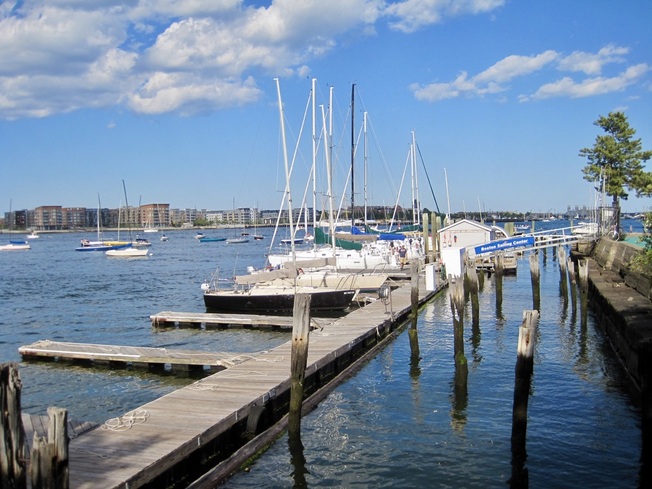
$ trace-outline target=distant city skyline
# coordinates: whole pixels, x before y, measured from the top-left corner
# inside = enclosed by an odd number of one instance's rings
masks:
[[[424,207],[446,211],[517,209],[524,212],[564,212],[567,206],[594,204],[593,184],[583,181],[580,149],[592,146],[602,131],[593,122],[612,111],[624,111],[644,149],[652,149],[652,38],[649,34],[652,2],[636,0],[613,2],[589,0],[532,2],[501,0],[332,0],[328,2],[281,0],[217,2],[116,2],[2,2],[0,6],[0,210],[25,209],[61,202],[71,206],[94,207],[99,195],[104,206],[118,207],[123,198],[122,179],[126,182],[130,203],[168,201],[174,208],[225,209],[240,206],[280,209],[287,168],[292,168],[291,187],[294,206],[326,207],[329,168],[335,207],[351,200],[351,148],[354,143],[355,202],[363,202],[365,191],[370,205],[410,207],[415,183]],[[626,213],[652,208],[652,198],[637,199],[633,194],[620,204]],[[417,142],[416,178],[410,172],[410,144]],[[310,179],[313,162],[313,119],[316,145],[316,185]],[[281,138],[282,119],[286,145]]]

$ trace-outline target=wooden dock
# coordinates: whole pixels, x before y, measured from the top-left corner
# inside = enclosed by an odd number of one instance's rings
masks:
[[[186,369],[193,367],[202,368],[218,371],[236,365],[256,356],[257,352],[245,354],[222,352],[210,352],[161,348],[76,343],[42,340],[29,345],[19,347],[19,352],[25,360],[34,359],[48,359],[74,361],[84,361],[96,364],[108,364],[114,367],[124,367],[131,366],[158,369],[170,366],[173,370],[181,368]]]
[[[214,487],[215,475],[228,469],[224,465],[234,452],[258,435],[279,426],[287,413],[290,391],[291,340],[278,347],[163,396],[72,440],[69,447],[71,488],[117,488],[194,487],[206,473],[211,474],[209,487]],[[320,329],[311,332],[304,390],[307,400],[323,395],[366,355],[393,337],[396,330],[402,327],[410,312],[410,283],[393,290],[389,302],[377,301],[325,325]],[[427,292],[421,279],[419,299],[422,304],[436,293]]]
[[[176,327],[190,326],[208,328],[214,327],[218,328],[239,327],[257,329],[283,329],[292,330],[292,316],[232,314],[182,312],[165,311],[149,316],[154,327]],[[312,321],[316,326],[331,320],[319,318],[313,318]]]

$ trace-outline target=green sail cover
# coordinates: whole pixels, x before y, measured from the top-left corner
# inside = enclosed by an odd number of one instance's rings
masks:
[[[335,246],[348,250],[362,250],[362,243],[336,238]],[[332,242],[330,235],[326,233],[320,228],[316,226],[315,230],[315,244],[331,244]]]

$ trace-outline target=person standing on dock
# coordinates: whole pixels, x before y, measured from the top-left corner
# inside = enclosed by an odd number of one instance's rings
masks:
[[[402,245],[399,250],[399,258],[400,260],[401,268],[402,270],[407,262],[407,253],[406,246]]]

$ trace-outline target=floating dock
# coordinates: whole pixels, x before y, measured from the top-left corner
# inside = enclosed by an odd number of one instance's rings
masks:
[[[208,329],[212,327],[217,328],[241,327],[255,329],[282,329],[292,330],[292,316],[285,316],[240,314],[204,313],[164,311],[150,316],[152,326],[161,328],[168,327],[196,327]],[[317,327],[331,319],[311,318],[311,322]]]
[[[188,370],[193,368],[217,371],[233,366],[255,356],[256,352],[246,354],[222,352],[212,352],[145,347],[74,343],[42,340],[29,345],[19,347],[19,352],[24,360],[43,359],[74,361],[81,361],[96,364],[107,364],[113,367],[142,367],[154,370],[169,367],[173,370]]]
[[[247,442],[260,443],[262,433],[269,433],[280,426],[288,411],[290,387],[291,340],[279,346],[168,394],[71,440],[69,448],[70,488],[103,488],[214,487],[215,481],[230,474],[237,459],[232,454],[246,452]],[[326,324],[310,333],[304,388],[307,403],[326,394],[365,358],[395,336],[395,331],[402,327],[411,310],[411,287],[409,283],[392,291],[385,301],[377,301]],[[424,281],[419,282],[419,303],[424,303],[437,292],[425,292]]]

